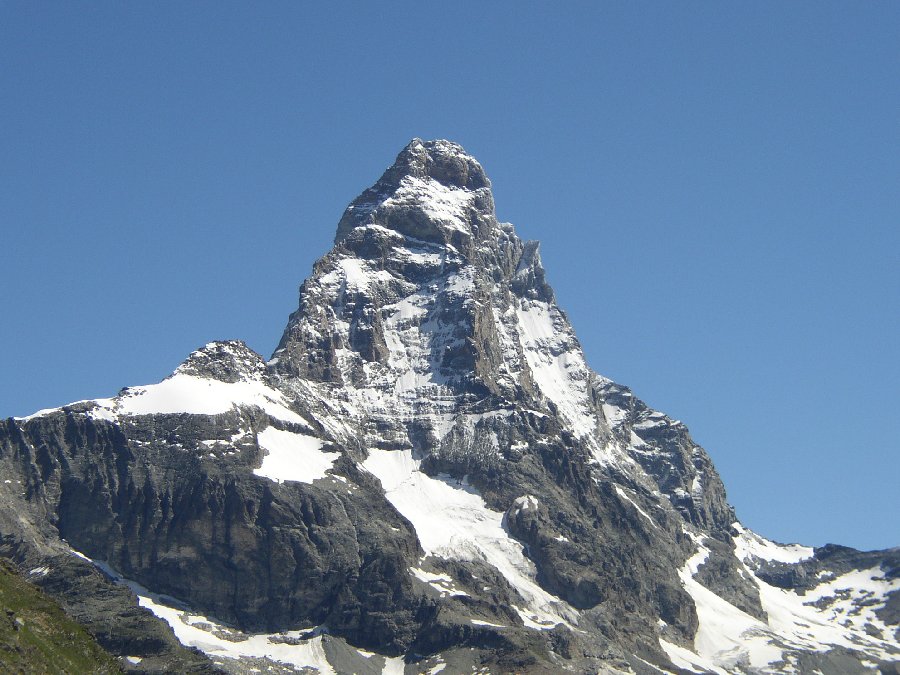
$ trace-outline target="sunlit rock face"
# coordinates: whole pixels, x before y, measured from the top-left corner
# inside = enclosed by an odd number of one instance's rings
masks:
[[[104,603],[82,600],[79,611],[89,625],[105,625],[106,636],[128,669],[150,664],[176,671],[202,656],[160,641],[140,645],[103,619],[138,602],[169,623],[180,642],[206,653],[204,668],[355,672],[471,672],[473,667],[496,672],[874,672],[898,660],[899,551],[863,553],[839,547],[818,549],[774,544],[737,523],[714,464],[681,423],[647,407],[630,390],[591,371],[571,326],[547,283],[536,242],[525,242],[495,216],[490,182],[480,164],[455,143],[414,139],[378,181],[351,203],[340,220],[333,249],[315,264],[276,350],[268,362],[239,341],[215,342],[198,349],[164,381],[3,423],[0,440],[0,550],[25,568],[52,570],[35,581],[65,600],[109,589]],[[599,306],[597,321],[615,316],[615,308]]]

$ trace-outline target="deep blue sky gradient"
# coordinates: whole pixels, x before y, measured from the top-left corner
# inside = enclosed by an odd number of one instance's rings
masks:
[[[900,545],[900,330],[900,46],[900,3],[836,3],[443,3],[99,3],[0,2],[0,288],[4,305],[0,345],[0,416],[18,415],[163,379],[191,350],[213,339],[240,338],[268,357],[315,259],[326,252],[345,204],[374,181],[411,137],[455,139],[480,159],[494,183],[498,214],[525,238],[540,239],[547,273],[596,370],[631,387],[650,404],[686,422],[714,459],[742,521],[771,538],[820,545],[831,540],[866,549]]]

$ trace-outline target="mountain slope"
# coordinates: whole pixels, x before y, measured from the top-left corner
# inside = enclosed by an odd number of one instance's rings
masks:
[[[5,562],[0,559],[0,610],[3,614],[0,620],[0,666],[5,673],[62,672],[81,672],[114,673],[121,672],[114,659],[103,651],[81,626],[65,615],[62,608],[21,577]],[[42,576],[45,572],[45,568],[33,568],[29,576]]]
[[[0,491],[0,534],[29,561],[62,539],[120,581],[173,626],[180,640],[207,653],[223,669],[240,669],[242,663],[376,672],[404,665],[413,673],[443,666],[451,673],[483,666],[495,671],[724,672],[866,672],[898,661],[899,550],[865,554],[842,548],[811,549],[770,543],[739,525],[710,458],[681,424],[641,403],[629,390],[589,370],[577,338],[546,281],[536,242],[521,242],[510,225],[496,221],[489,181],[478,162],[455,143],[412,141],[376,184],[351,203],[339,223],[333,249],[315,264],[273,357],[268,362],[239,342],[216,342],[199,349],[160,384],[125,389],[114,398],[82,402],[6,422],[0,434],[0,465],[11,480]]]

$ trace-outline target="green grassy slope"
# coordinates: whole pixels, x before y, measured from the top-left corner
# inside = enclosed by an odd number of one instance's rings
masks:
[[[86,630],[66,616],[60,606],[42,591],[24,580],[10,564],[0,558],[0,672],[12,674],[99,673],[116,673],[121,672],[116,660],[97,645]]]

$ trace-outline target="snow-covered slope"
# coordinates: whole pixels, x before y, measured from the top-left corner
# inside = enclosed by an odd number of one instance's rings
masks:
[[[685,649],[669,643],[661,636],[660,642],[675,664],[690,670],[728,673],[745,670],[762,673],[808,672],[817,655],[833,650],[847,649],[868,656],[861,661],[862,668],[897,659],[896,626],[888,626],[880,616],[892,593],[900,592],[900,578],[878,565],[866,570],[855,569],[843,574],[821,570],[804,590],[776,587],[754,574],[755,565],[773,562],[792,566],[811,560],[816,553],[813,549],[796,545],[777,545],[736,524],[734,542],[741,571],[758,589],[764,617],[758,618],[747,614],[711,591],[696,579],[698,569],[708,558],[710,551],[699,538],[697,551],[680,571],[682,582],[696,604],[699,624],[692,648]]]
[[[455,143],[412,141],[376,184],[351,203],[339,222],[334,248],[316,263],[274,354],[268,362],[239,342],[215,342],[198,349],[165,381],[6,422],[0,437],[0,466],[10,478],[0,485],[0,533],[8,550],[36,569],[70,545],[125,584],[187,644],[206,652],[221,667],[238,672],[251,667],[367,672],[470,672],[481,667],[493,672],[874,672],[899,661],[900,551],[864,553],[838,547],[815,549],[771,543],[738,523],[712,462],[681,423],[647,407],[627,389],[591,371],[573,330],[546,281],[536,242],[521,242],[511,225],[497,222],[489,181],[477,161]],[[139,670],[142,657],[130,647],[125,667]]]

